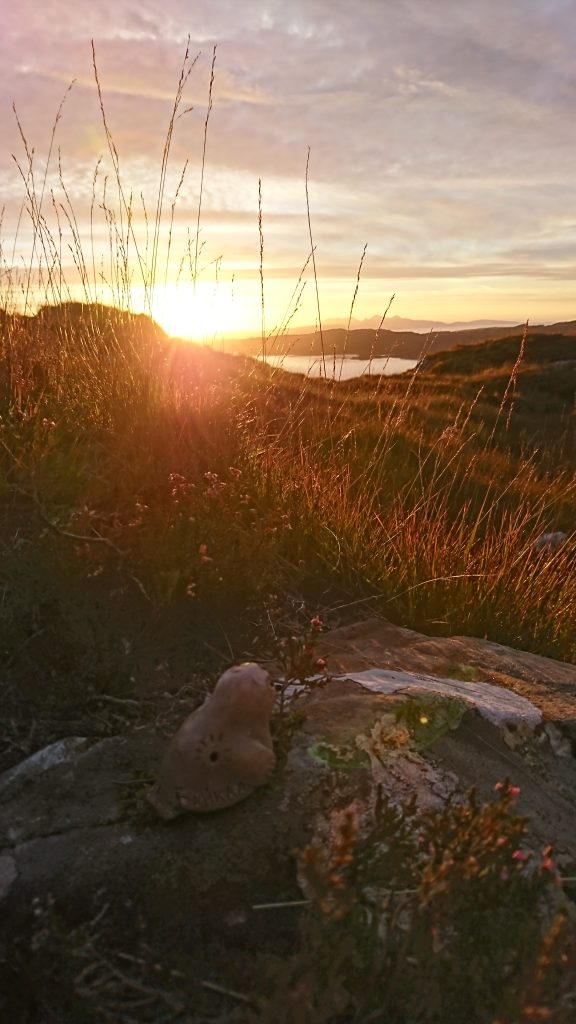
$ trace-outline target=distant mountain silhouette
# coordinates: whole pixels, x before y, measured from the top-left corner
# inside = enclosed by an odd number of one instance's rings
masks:
[[[515,322],[497,319],[481,319],[470,321],[445,322],[429,319],[411,319],[398,316],[387,316],[383,323],[381,316],[376,315],[362,320],[352,318],[350,324],[350,330],[366,329],[377,329],[382,325],[382,327],[395,332],[400,331],[406,331],[418,333],[433,331],[450,331],[492,327],[516,327]],[[347,328],[347,320],[339,319],[327,320],[323,326],[328,329],[335,328]],[[289,333],[307,333],[315,331],[316,327],[307,327],[297,332],[293,331]]]
[[[269,338],[267,342],[267,353],[289,355],[321,355],[323,341],[325,358],[345,355],[366,359],[381,357],[394,357],[418,360],[435,352],[453,349],[461,345],[471,345],[522,334],[524,324],[430,331],[427,335],[417,332],[385,329],[378,331],[373,328],[358,329],[347,331],[343,328],[328,328],[323,330],[321,339],[320,331]],[[231,339],[227,344],[226,350],[249,355],[259,355],[262,350],[262,338]],[[576,336],[576,320],[552,325],[529,327],[529,334]]]

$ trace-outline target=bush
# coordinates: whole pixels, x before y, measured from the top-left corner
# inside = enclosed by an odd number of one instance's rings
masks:
[[[302,925],[300,949],[268,979],[268,1000],[261,1020],[270,1024],[326,1024],[382,1022],[389,1024],[476,1024],[513,1024],[536,1019],[568,1024],[575,1007],[576,962],[574,958],[574,932],[563,909],[555,911],[558,878],[549,848],[537,858],[526,849],[526,820],[511,812],[517,789],[504,782],[491,803],[481,804],[472,790],[463,803],[452,802],[438,810],[419,812],[414,803],[399,809],[380,795],[370,827],[361,822],[353,806],[334,819],[327,841],[314,841],[299,854],[300,875],[310,898],[310,910]]]

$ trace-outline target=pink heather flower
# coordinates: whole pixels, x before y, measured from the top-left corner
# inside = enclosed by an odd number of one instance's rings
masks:
[[[506,786],[505,783],[498,782],[493,787],[494,791],[500,793],[504,793],[512,800],[516,799],[519,795],[521,791],[519,786]]]
[[[515,850],[512,855],[512,859],[518,862],[525,862],[528,858],[528,854],[527,854],[520,850]]]
[[[201,544],[198,549],[198,553],[200,557],[201,563],[207,563],[213,561],[211,557],[207,555],[208,546],[205,544]]]

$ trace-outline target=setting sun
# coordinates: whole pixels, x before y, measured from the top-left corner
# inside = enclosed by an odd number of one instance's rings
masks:
[[[169,335],[197,341],[213,341],[242,330],[246,319],[246,301],[235,295],[229,283],[198,282],[195,288],[192,283],[160,285],[156,287],[151,305],[152,316]]]

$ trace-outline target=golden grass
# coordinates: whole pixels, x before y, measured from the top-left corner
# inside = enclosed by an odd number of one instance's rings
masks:
[[[37,189],[34,156],[24,137],[26,160],[22,170],[33,234],[25,296],[41,284],[46,305],[35,318],[16,315],[9,267],[0,345],[0,465],[4,509],[21,496],[62,534],[90,535],[95,543],[65,554],[93,573],[94,553],[139,584],[151,603],[190,602],[192,616],[216,608],[232,615],[283,587],[330,606],[376,609],[405,624],[432,631],[473,633],[565,658],[575,658],[576,585],[573,540],[552,557],[534,557],[533,542],[546,529],[574,530],[573,412],[547,371],[529,334],[473,350],[428,357],[425,370],[398,377],[337,382],[323,353],[324,378],[315,382],[237,358],[170,341],[146,318],[126,312],[135,263],[151,297],[158,274],[167,170],[174,124],[181,113],[184,87],[195,63],[187,47],[169,121],[160,174],[151,250],[135,236],[132,195],[120,178],[120,161],[108,126],[95,57],[94,70],[118,197],[116,210],[107,193],[100,204],[109,229],[109,282],[121,308],[95,304],[98,257],[84,255],[80,230],[65,191],[63,204],[75,263],[85,284],[84,303],[72,303],[60,256],[63,244],[45,214],[45,175]],[[189,253],[192,281],[197,279],[199,224],[214,70],[214,52],[204,130],[196,239]],[[265,349],[262,207],[259,203],[263,341]],[[169,249],[179,185],[168,221]],[[359,264],[351,310],[361,281]],[[310,255],[315,266],[310,219]]]

